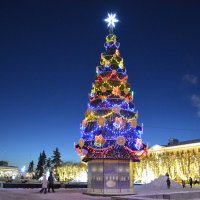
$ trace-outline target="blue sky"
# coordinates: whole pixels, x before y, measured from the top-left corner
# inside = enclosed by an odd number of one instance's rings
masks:
[[[199,138],[200,126],[200,32],[200,3],[196,1],[96,1],[89,0],[85,1],[39,1],[0,1],[0,8],[0,108],[0,160],[8,160],[10,165],[22,166],[34,160],[36,164],[40,152],[44,150],[49,157],[57,146],[64,161],[80,161],[72,145],[80,139],[79,127],[87,107],[88,96],[95,78],[95,71],[100,61],[100,53],[104,51],[103,46],[108,30],[104,20],[109,12],[115,12],[120,21],[116,26],[115,32],[117,39],[121,44],[120,50],[129,78],[130,87],[135,93],[134,103],[139,112],[139,123],[144,123],[144,130],[143,141],[151,146],[155,144],[167,144],[169,137],[177,138],[182,141]]]

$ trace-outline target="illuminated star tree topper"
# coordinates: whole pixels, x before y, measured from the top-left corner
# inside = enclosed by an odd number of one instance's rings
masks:
[[[110,13],[110,15],[108,12],[108,17],[103,21],[106,21],[108,23],[108,27],[111,28],[109,30],[111,34],[113,31],[114,26],[115,28],[115,23],[120,21],[117,19],[116,18],[116,14],[114,14]]]

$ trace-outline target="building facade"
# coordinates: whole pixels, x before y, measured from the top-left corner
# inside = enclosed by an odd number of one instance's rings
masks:
[[[147,157],[142,160],[142,161],[137,163],[133,163],[134,175],[134,179],[143,182],[149,182],[162,175],[169,174],[170,178],[178,181],[183,180],[188,180],[190,176],[195,180],[199,181],[200,175],[200,140],[192,140],[188,141],[180,142],[176,139],[170,139],[168,145],[155,145],[149,148],[148,152]]]
[[[20,175],[19,171],[17,167],[7,166],[0,166],[0,178],[14,179],[16,177]]]

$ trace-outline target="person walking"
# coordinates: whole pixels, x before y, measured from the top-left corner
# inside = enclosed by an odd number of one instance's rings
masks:
[[[166,179],[168,189],[170,189],[170,183],[171,183],[169,178],[168,176],[167,181]]]
[[[43,174],[42,186],[42,190],[41,188],[40,192],[41,194],[44,190],[45,195],[47,192],[47,185],[48,183],[46,175],[47,174]]]
[[[182,180],[182,187],[185,188],[185,180]]]
[[[193,182],[192,178],[190,176],[189,181],[190,188],[192,188]]]
[[[55,193],[54,189],[54,179],[53,174],[54,173],[50,172],[50,176],[48,178],[48,191],[49,193],[51,188],[53,193],[54,191]]]

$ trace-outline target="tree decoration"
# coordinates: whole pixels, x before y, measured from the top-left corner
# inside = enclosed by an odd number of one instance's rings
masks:
[[[81,149],[78,147],[74,149],[76,150],[76,151],[79,156],[83,155],[82,154],[82,149]]]
[[[110,32],[112,33],[114,26],[115,28],[115,23],[119,21],[120,20],[116,19],[116,14],[111,14],[113,13],[109,14],[108,12],[108,18],[107,18],[103,21],[106,21],[108,24],[109,29],[110,27]]]
[[[110,61],[107,61],[106,59],[105,63],[106,65],[110,65]]]
[[[105,96],[100,96],[100,98],[103,102],[104,101],[108,98]]]
[[[93,112],[92,111],[89,107],[86,112],[87,115],[89,115]]]
[[[106,77],[103,77],[102,79],[104,82],[108,80],[110,78]]]
[[[101,90],[104,94],[107,90],[107,88],[103,86],[101,89]]]
[[[87,124],[87,120],[85,119],[83,120],[82,121],[82,125],[86,126]]]
[[[98,120],[98,124],[101,126],[103,126],[105,122],[105,118],[103,117],[99,117]]]
[[[84,142],[83,138],[80,138],[79,142],[79,146],[82,148],[84,146]]]
[[[88,150],[83,148],[82,150],[82,154],[85,155],[87,155],[88,151]]]
[[[138,138],[136,140],[135,148],[136,146],[137,150],[140,150],[142,146],[142,139]]]
[[[126,97],[125,100],[127,103],[131,101],[130,100],[129,97]]]
[[[124,91],[125,94],[127,95],[129,93],[130,89],[129,88],[125,88]]]
[[[122,117],[115,117],[115,122],[113,124],[114,127],[118,129],[122,128],[123,124],[124,125]]]
[[[112,108],[112,112],[115,113],[120,113],[120,107],[117,105],[116,105]]]
[[[117,96],[118,94],[119,96],[121,92],[119,87],[117,86],[118,87],[113,87],[112,94]]]
[[[120,56],[119,50],[117,49],[116,48],[115,54],[118,56]]]
[[[106,141],[103,137],[101,133],[100,135],[96,136],[95,137],[95,146],[100,146],[104,145]]]
[[[116,70],[112,70],[112,74],[116,74],[118,72]]]
[[[131,122],[132,127],[135,128],[137,127],[137,120],[134,118]]]
[[[91,99],[92,98],[94,98],[94,94],[95,95],[92,91],[90,94]]]
[[[141,124],[142,130],[142,134],[144,130],[144,124],[143,123]]]
[[[117,138],[117,144],[121,146],[123,146],[124,145],[126,141],[125,137],[121,136],[120,136],[118,137]]]
[[[99,72],[99,67],[97,65],[96,70],[97,75]]]

